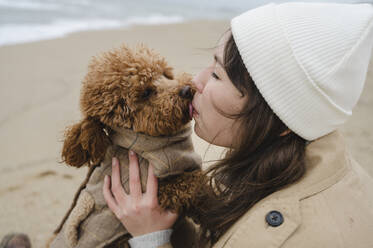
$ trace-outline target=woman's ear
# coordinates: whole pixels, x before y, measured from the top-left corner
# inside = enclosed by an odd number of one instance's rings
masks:
[[[110,140],[108,136],[104,130],[104,125],[100,122],[89,117],[83,120],[79,123],[69,127],[65,133],[65,139],[62,151],[62,160],[67,164],[78,168],[86,164],[89,165],[98,163],[104,158],[106,151],[107,147],[111,144]]]

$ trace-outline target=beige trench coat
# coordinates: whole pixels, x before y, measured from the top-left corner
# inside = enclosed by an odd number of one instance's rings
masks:
[[[259,202],[239,219],[219,240],[213,247],[218,248],[239,248],[243,247],[258,248],[273,248],[277,247],[288,248],[339,248],[343,247],[364,248],[373,248],[373,180],[353,159],[346,150],[343,138],[339,132],[336,131],[310,143],[306,149],[306,156],[307,170],[306,174],[300,181],[270,195]],[[276,227],[269,225],[265,217],[274,209],[283,215],[283,223]],[[172,244],[167,244],[158,248],[172,248]],[[187,235],[178,236],[187,242]]]

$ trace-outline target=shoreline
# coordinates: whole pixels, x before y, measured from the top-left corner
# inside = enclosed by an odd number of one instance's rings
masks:
[[[73,31],[69,31],[61,35],[56,36],[47,38],[42,38],[33,40],[17,42],[12,43],[0,44],[0,49],[15,46],[19,46],[36,43],[43,42],[47,42],[62,39],[70,38],[70,36],[83,34],[86,33],[91,33],[102,32],[109,31],[107,32],[127,31],[140,28],[149,28],[154,27],[156,28],[164,26],[182,25],[185,24],[189,25],[189,24],[193,25],[195,23],[220,23],[229,24],[229,19],[180,19],[182,20],[168,22],[164,23],[154,23],[150,24],[144,23],[133,23],[125,24],[115,27],[109,27],[85,29]]]

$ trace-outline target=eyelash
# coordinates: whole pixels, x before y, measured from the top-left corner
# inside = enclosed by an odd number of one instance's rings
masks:
[[[212,72],[211,75],[212,77],[218,80],[219,79],[218,75],[214,72]]]

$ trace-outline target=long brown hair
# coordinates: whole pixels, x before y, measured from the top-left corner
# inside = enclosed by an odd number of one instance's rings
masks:
[[[206,238],[213,244],[246,212],[257,202],[274,192],[300,179],[305,173],[304,157],[306,141],[293,132],[282,135],[288,128],[275,114],[263,98],[249,74],[242,60],[231,33],[224,47],[223,64],[228,76],[235,86],[243,95],[247,95],[247,102],[240,113],[230,117],[240,120],[240,132],[235,135],[237,145],[235,149],[229,149],[226,153],[224,158],[213,165],[205,171],[208,180],[197,193],[197,199],[195,215],[193,219],[201,225],[200,242]]]

